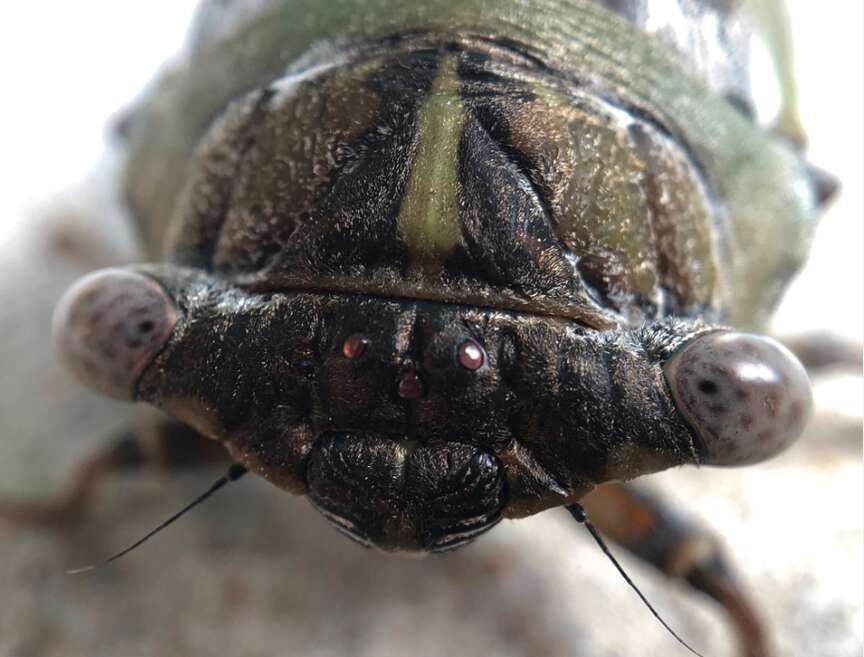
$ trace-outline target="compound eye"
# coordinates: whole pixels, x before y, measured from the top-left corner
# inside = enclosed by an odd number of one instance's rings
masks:
[[[695,338],[666,363],[664,372],[678,409],[702,439],[709,454],[707,462],[714,465],[736,465],[754,463],[768,458],[787,448],[802,432],[809,418],[812,405],[810,382],[803,367],[792,353],[773,339],[745,333],[719,331]]]
[[[104,269],[84,277],[65,292],[54,313],[53,324],[55,345],[61,357],[72,372],[81,382],[96,391],[118,399],[131,400],[136,382],[144,369],[167,341],[177,321],[177,310],[170,298],[155,281],[143,275],[123,269]]]

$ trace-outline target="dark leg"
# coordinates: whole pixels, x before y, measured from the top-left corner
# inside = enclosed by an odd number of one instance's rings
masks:
[[[747,657],[766,657],[770,655],[765,630],[753,603],[739,584],[716,539],[705,529],[673,512],[659,499],[630,484],[603,484],[581,501],[593,523],[601,533],[670,577],[683,579],[692,587],[706,594],[718,602],[729,616],[735,628],[741,647],[741,654]]]
[[[836,335],[829,332],[823,331],[782,337],[780,341],[791,351],[795,354],[811,374],[819,370],[833,368],[840,368],[860,373],[862,366],[862,348],[861,344]]]
[[[222,445],[197,433],[184,425],[168,420],[162,420],[123,433],[113,438],[101,449],[87,458],[79,465],[67,485],[52,499],[43,501],[23,500],[0,500],[0,521],[19,526],[44,527],[59,527],[72,525],[82,518],[99,487],[113,474],[133,471],[149,467],[172,469],[193,467],[210,464],[225,464],[231,461]]]

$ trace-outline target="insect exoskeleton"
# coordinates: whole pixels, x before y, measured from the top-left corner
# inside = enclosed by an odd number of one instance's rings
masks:
[[[206,5],[183,60],[157,82],[124,125],[129,153],[125,191],[154,263],[93,274],[68,293],[55,317],[59,350],[83,383],[111,396],[148,402],[225,447],[236,462],[290,492],[305,495],[337,528],[355,540],[387,550],[442,551],[464,545],[505,517],[521,517],[563,504],[585,522],[579,500],[605,482],[623,481],[680,464],[742,465],[773,456],[800,436],[811,408],[809,380],[792,353],[756,333],[804,256],[825,189],[804,159],[788,102],[774,135],[756,123],[746,70],[745,25],[736,2],[631,3],[578,0],[274,2]],[[735,619],[752,655],[765,652],[758,622],[730,579],[717,550],[684,550],[702,534],[678,524],[628,488],[603,486],[611,519],[634,506],[662,536],[621,532],[615,540],[719,600]]]
[[[614,84],[587,83],[522,44],[456,32],[406,31],[336,50],[319,47],[291,72],[232,100],[201,135],[181,180],[155,180],[175,190],[167,252],[174,263],[95,274],[73,289],[57,314],[60,349],[85,383],[114,396],[148,401],[226,445],[235,458],[288,490],[306,494],[338,527],[359,540],[389,549],[437,550],[461,545],[506,516],[520,516],[577,500],[603,481],[630,478],[682,463],[742,463],[772,456],[800,433],[810,408],[807,375],[780,346],[759,337],[719,331],[696,317],[719,316],[737,303],[724,286],[787,263],[784,253],[728,274],[721,268],[729,245],[717,235],[725,212],[714,171],[675,135],[688,127],[667,123],[663,107],[639,106]],[[140,209],[164,208],[164,198],[149,198]],[[131,161],[130,181],[148,181]],[[721,117],[736,125],[743,119],[729,109]]]
[[[343,293],[248,293],[195,272],[162,266],[98,272],[70,291],[58,314],[60,350],[84,383],[118,397],[149,401],[225,444],[236,459],[287,490],[308,494],[316,507],[351,536],[386,549],[441,550],[461,545],[507,516],[516,517],[577,500],[603,481],[626,479],[683,463],[739,464],[768,458],[799,435],[810,409],[810,386],[804,370],[783,347],[765,338],[678,320],[663,320],[635,329],[598,332],[563,319],[444,303]]]

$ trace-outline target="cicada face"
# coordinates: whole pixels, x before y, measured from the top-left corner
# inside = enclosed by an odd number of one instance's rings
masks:
[[[769,137],[722,96],[723,81],[699,80],[653,36],[597,4],[578,2],[560,17],[553,3],[514,4],[506,19],[486,14],[486,2],[452,3],[442,0],[417,7],[397,2],[373,3],[340,26],[341,7],[318,8],[311,33],[297,33],[287,17],[300,6],[274,2],[253,19],[239,17],[235,34],[204,33],[129,126],[128,197],[152,242],[164,242],[164,262],[98,274],[71,291],[56,317],[60,349],[85,383],[114,396],[148,401],[226,446],[233,457],[289,491],[303,494],[353,538],[388,549],[439,550],[461,545],[499,521],[576,501],[601,482],[634,477],[684,463],[740,464],[772,456],[799,436],[811,406],[807,376],[792,355],[770,340],[726,328],[760,319],[747,308],[770,305],[802,252],[817,199],[798,152]],[[291,37],[309,44],[340,31],[348,41],[299,51],[271,46]],[[240,66],[246,78],[219,77]]]

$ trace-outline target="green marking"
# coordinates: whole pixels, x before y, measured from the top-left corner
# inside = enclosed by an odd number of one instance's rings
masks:
[[[241,22],[226,36],[202,38],[174,68],[154,85],[149,102],[141,103],[131,137],[127,189],[136,190],[133,200],[150,219],[171,215],[185,175],[188,157],[215,114],[240,93],[273,80],[315,42],[356,43],[406,31],[433,32],[449,35],[479,35],[531,46],[534,55],[548,67],[587,82],[591,92],[599,91],[655,115],[677,139],[685,141],[700,164],[724,214],[717,235],[723,304],[731,324],[759,326],[783,287],[778,283],[801,265],[817,217],[807,174],[797,152],[761,130],[689,73],[680,56],[594,0],[327,0],[273,0],[253,18]],[[428,245],[433,255],[454,237],[443,218]],[[431,104],[420,119],[461,117],[460,111],[447,112]],[[435,187],[436,195],[453,199],[446,183]],[[408,232],[416,241],[427,243],[422,231],[412,226]],[[788,108],[792,106],[795,92],[784,82]],[[422,180],[416,170],[409,193]],[[785,46],[774,46],[780,61]],[[441,142],[436,148],[444,154],[449,146]],[[418,216],[416,208],[405,216]],[[448,133],[454,141],[458,130]]]
[[[461,239],[461,233],[457,197],[457,171],[458,149],[465,119],[465,111],[459,96],[459,80],[457,72],[457,59],[455,55],[448,55],[442,58],[428,98],[418,112],[416,129],[418,137],[417,149],[410,176],[402,201],[398,221],[400,234],[412,254],[425,264],[437,264],[452,251]]]
[[[746,0],[744,7],[751,17],[758,35],[764,40],[769,52],[781,90],[781,106],[773,128],[787,136],[796,144],[805,145],[806,135],[798,113],[798,94],[794,68],[791,29],[788,13],[782,0]]]

